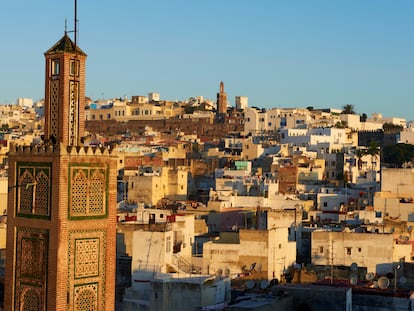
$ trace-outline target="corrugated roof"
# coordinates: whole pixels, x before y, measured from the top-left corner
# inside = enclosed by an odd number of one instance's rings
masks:
[[[63,37],[57,42],[48,50],[44,53],[46,54],[63,53],[61,52],[72,53],[78,53],[78,54],[86,56],[86,52],[85,54],[77,45],[76,48],[76,52],[75,49],[75,45],[74,43],[67,34],[66,32]]]

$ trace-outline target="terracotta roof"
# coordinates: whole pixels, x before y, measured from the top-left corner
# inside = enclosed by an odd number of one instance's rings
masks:
[[[75,45],[74,43],[66,33],[65,34],[57,43],[56,43],[48,50],[44,53],[47,54],[51,54],[64,52],[71,53],[75,53]],[[76,47],[76,51],[78,54],[86,56],[86,52],[85,54],[77,45]]]

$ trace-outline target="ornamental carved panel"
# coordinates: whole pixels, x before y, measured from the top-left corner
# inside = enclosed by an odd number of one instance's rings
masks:
[[[101,164],[97,165],[80,165],[72,164],[69,169],[70,179],[70,183],[69,218],[85,218],[87,219],[96,217],[101,218],[107,216],[108,180],[109,172],[107,167]]]
[[[70,305],[68,307],[69,310],[105,310],[106,267],[106,231],[97,229],[96,230],[82,230],[69,232],[68,257],[68,289]]]
[[[16,242],[17,240],[15,259],[16,257],[15,303],[15,310],[46,310],[47,268],[49,234],[47,230],[34,229],[30,228],[17,228],[16,233]]]
[[[17,184],[12,187],[16,187],[17,197],[17,216],[21,217],[40,218],[50,218],[50,208],[51,180],[52,176],[51,167],[51,163],[17,163],[17,179],[16,177]]]

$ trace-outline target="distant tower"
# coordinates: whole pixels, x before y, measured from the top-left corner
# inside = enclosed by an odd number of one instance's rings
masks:
[[[217,93],[217,110],[218,114],[227,114],[227,95],[224,91],[224,84],[221,80],[220,85],[220,91],[221,92]]]
[[[116,167],[117,159],[114,151],[102,148],[83,147],[81,142],[84,131],[85,65],[86,55],[76,44],[76,26],[74,43],[65,32],[63,37],[44,54],[46,62],[45,97],[45,143],[37,146],[11,146],[9,154],[9,181],[5,292],[5,310],[115,310],[116,228]]]

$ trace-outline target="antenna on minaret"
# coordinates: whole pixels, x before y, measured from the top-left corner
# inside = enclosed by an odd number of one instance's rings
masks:
[[[75,50],[76,52],[77,44],[77,0],[74,0],[74,40]]]

